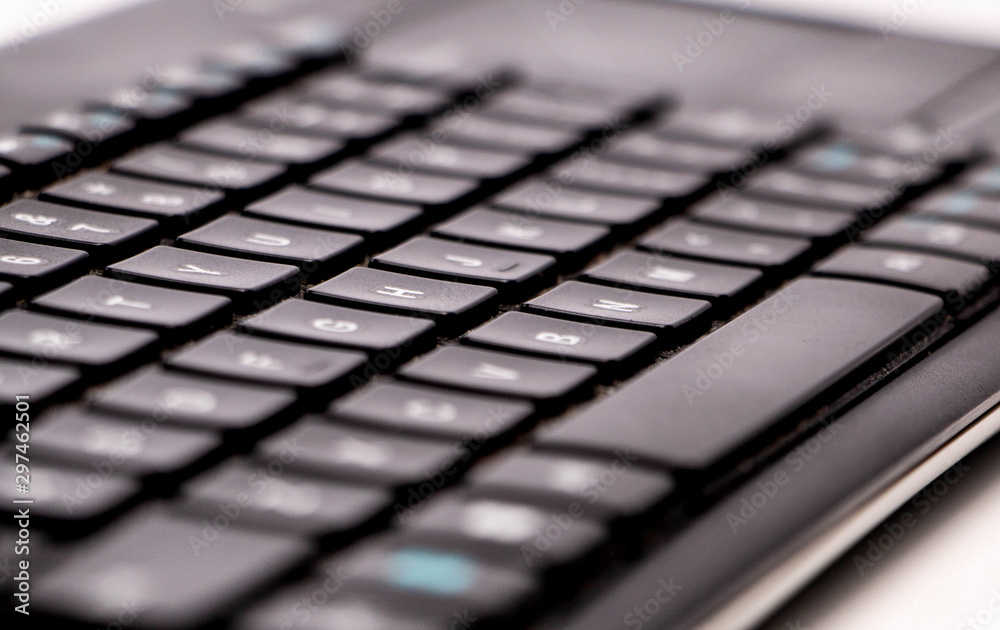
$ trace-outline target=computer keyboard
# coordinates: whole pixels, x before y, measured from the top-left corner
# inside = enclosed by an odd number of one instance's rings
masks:
[[[689,599],[676,619],[727,589],[774,541],[721,535],[718,515],[739,514],[736,529],[789,537],[816,510],[887,467],[919,436],[947,434],[940,418],[969,412],[969,390],[985,390],[996,369],[963,370],[997,327],[993,281],[1000,258],[1000,167],[966,139],[908,126],[851,135],[831,120],[728,109],[703,112],[656,93],[629,100],[597,86],[539,81],[508,67],[487,75],[432,74],[342,59],[338,30],[276,26],[271,38],[207,54],[202,64],[164,69],[112,95],[27,122],[19,135],[0,137],[0,190],[11,200],[0,212],[0,391],[4,402],[29,396],[32,538],[36,613],[69,626],[106,627],[134,607],[134,628],[417,630],[530,627],[581,630],[635,625],[595,593]],[[858,435],[855,446],[898,441],[850,469],[815,470],[811,495],[766,495],[783,510],[740,512],[749,486],[766,492],[775,468],[833,428]],[[649,558],[668,557],[677,572],[650,577]],[[872,425],[872,411],[913,422]],[[0,449],[12,455],[24,441],[11,432]],[[0,489],[3,511],[19,496],[5,483]],[[981,379],[946,391],[944,379]],[[936,404],[952,414],[920,416]]]

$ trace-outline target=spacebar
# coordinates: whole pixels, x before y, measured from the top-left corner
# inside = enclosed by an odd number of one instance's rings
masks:
[[[568,630],[641,626],[647,630],[689,628],[760,576],[760,570],[775,566],[818,534],[816,526],[837,514],[842,514],[884,487],[906,462],[912,463],[934,451],[993,406],[1000,396],[1000,311],[995,311],[933,354],[925,358],[816,435],[800,449],[794,449],[782,460],[766,467],[627,574],[601,597],[594,598],[571,619],[558,627]],[[673,587],[669,592],[661,584]]]
[[[793,283],[610,396],[555,427],[539,439],[542,446],[603,451],[631,451],[648,464],[694,470],[709,468],[817,397],[859,367],[878,356],[942,307],[941,299],[913,291],[854,281],[806,278]]]

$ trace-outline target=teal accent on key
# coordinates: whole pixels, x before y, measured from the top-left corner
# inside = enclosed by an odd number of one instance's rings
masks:
[[[958,191],[950,195],[943,209],[946,212],[950,214],[963,214],[973,210],[977,203],[978,199],[977,195],[973,191]]]
[[[442,595],[459,595],[471,589],[475,581],[476,571],[474,563],[464,555],[440,552],[427,549],[411,548],[393,552],[389,561],[389,579],[394,586],[405,589],[422,591]]]
[[[842,143],[830,145],[821,150],[814,159],[815,164],[818,169],[826,171],[838,171],[846,169],[853,165],[857,160],[858,156],[856,150],[848,144]]]

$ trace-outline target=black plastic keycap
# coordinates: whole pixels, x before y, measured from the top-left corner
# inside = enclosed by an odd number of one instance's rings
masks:
[[[559,180],[577,187],[605,191],[610,193],[667,199],[680,199],[688,197],[700,190],[710,181],[706,175],[659,168],[651,168],[599,159],[581,161],[562,167],[556,166],[553,173]]]
[[[699,469],[711,467],[832,387],[854,369],[884,353],[906,333],[940,309],[943,304],[939,298],[909,290],[852,281],[805,278],[790,285],[629,384],[610,397],[586,408],[550,430],[542,441],[549,446],[568,446],[602,452],[628,449],[648,462],[674,467]]]
[[[30,461],[28,493],[20,493],[12,477],[11,482],[0,487],[0,498],[4,511],[16,511],[28,507],[30,523],[33,519],[36,526],[41,526],[44,521],[66,525],[78,533],[81,525],[103,519],[133,499],[139,492],[139,484],[131,478],[112,472],[103,476],[94,472],[93,468],[65,466],[50,462]],[[24,505],[12,504],[13,500],[31,499],[33,503]],[[90,484],[86,481],[89,475],[96,475],[97,483],[92,476]]]
[[[726,109],[706,110],[701,107],[691,107],[668,115],[664,123],[656,128],[655,133],[667,138],[679,139],[702,142],[715,145],[749,149],[776,149],[783,145],[793,143],[811,130],[809,125],[803,125],[795,128],[783,121],[779,116],[733,108]]]
[[[103,324],[84,322],[78,320],[18,310],[13,310],[0,315],[0,350],[17,355],[93,368],[86,373],[87,378],[109,378],[116,372],[141,363],[151,357],[159,338],[153,332]]]
[[[125,378],[96,395],[94,405],[98,408],[137,417],[207,429],[242,429],[252,427],[269,420],[286,410],[296,399],[290,390],[254,385],[250,386],[235,384],[216,379],[153,369],[148,369]]]
[[[567,257],[590,251],[608,236],[610,231],[607,227],[527,217],[503,211],[476,208],[461,214],[455,218],[434,227],[435,235],[462,240],[536,251],[557,255],[557,262],[565,262]]]
[[[553,401],[570,396],[594,378],[598,371],[592,366],[525,357],[503,353],[464,347],[443,347],[401,368],[398,375],[408,380],[493,394],[542,401]]]
[[[41,292],[70,278],[80,275],[86,271],[90,259],[87,253],[81,250],[56,247],[0,238],[0,279],[10,282],[18,292],[31,294]]]
[[[282,96],[252,102],[243,108],[239,113],[241,124],[266,128],[278,125],[288,133],[312,136],[339,138],[368,138],[380,135],[395,127],[397,123],[392,117],[372,112],[364,112],[312,102],[303,102]]]
[[[22,190],[40,185],[56,178],[54,163],[68,156],[74,149],[74,144],[68,140],[52,134],[16,134],[0,136],[0,163],[17,172],[17,185],[12,187]],[[13,185],[9,178],[4,178],[0,184],[0,189]]]
[[[355,161],[339,165],[317,174],[310,179],[311,186],[336,192],[352,194],[392,201],[416,204],[426,207],[444,207],[449,206],[475,191],[479,185],[478,180],[413,172],[393,167]]]
[[[869,209],[887,206],[895,200],[897,193],[893,192],[890,186],[849,182],[796,172],[778,167],[771,167],[759,175],[749,179],[747,186],[747,194],[790,203],[795,203],[858,212]]]
[[[284,456],[285,460],[292,459],[288,466],[294,470],[322,475],[326,479],[354,480],[366,484],[375,484],[391,487],[400,487],[438,480],[444,483],[457,476],[459,466],[471,458],[458,441],[442,441],[384,433],[338,424],[318,416],[308,416],[292,426],[264,440],[258,447],[257,453],[265,462]]]
[[[145,509],[77,545],[73,554],[38,582],[38,596],[47,610],[86,622],[98,624],[121,615],[123,592],[141,614],[147,626],[157,628],[195,627],[230,611],[245,596],[259,589],[306,558],[313,550],[301,540],[234,527],[221,532],[194,519],[172,515],[161,509]]]
[[[660,202],[652,198],[640,198],[565,187],[557,183],[553,185],[545,182],[530,180],[499,195],[494,201],[497,206],[509,209],[532,219],[541,216],[618,226],[630,226],[649,218],[660,208]]]
[[[454,392],[426,386],[395,382],[373,384],[333,403],[328,410],[333,417],[386,430],[421,433],[459,438],[482,447],[490,440],[506,434],[528,418],[533,412],[532,404],[524,401]]]
[[[174,474],[186,470],[220,446],[223,440],[215,433],[168,426],[96,412],[76,409],[67,409],[45,415],[38,429],[32,435],[31,450],[41,458],[95,469],[100,472],[113,471],[122,475],[139,477]]]
[[[522,288],[537,283],[555,264],[555,259],[546,255],[518,252],[425,237],[417,237],[376,256],[369,263],[373,267],[492,286],[505,291]]]
[[[444,121],[431,126],[430,133],[435,137],[442,137],[453,143],[493,150],[521,151],[538,155],[554,154],[568,149],[582,140],[577,132],[545,126],[498,120],[480,115],[472,114],[458,120]]]
[[[938,218],[945,221],[951,221],[995,229],[1000,228],[1000,199],[980,193],[974,189],[944,189],[921,198],[908,206],[908,210],[917,215]]]
[[[246,207],[245,214],[253,216],[324,228],[331,228],[366,234],[382,235],[399,229],[409,224],[422,214],[420,206],[381,202],[315,191],[296,186],[292,186]]]
[[[638,458],[626,449],[605,457],[585,457],[533,451],[513,452],[487,462],[470,473],[471,491],[476,494],[511,498],[564,510],[573,503],[580,505],[586,513],[602,520],[618,518],[639,517],[666,499],[674,489],[674,481],[666,473],[644,469],[636,465]]]
[[[745,165],[754,163],[753,157],[748,151],[736,148],[713,146],[685,140],[676,140],[650,134],[634,134],[612,144],[606,155],[607,159],[657,168],[685,170],[703,174],[724,173],[738,170]]]
[[[271,475],[249,461],[235,461],[190,480],[181,490],[182,508],[203,517],[212,518],[224,508],[238,508],[241,526],[307,536],[326,536],[347,534],[363,526],[391,505],[393,495],[380,489],[291,474]]]
[[[484,180],[505,178],[528,165],[531,160],[530,156],[515,152],[480,149],[436,142],[430,137],[421,137],[403,137],[377,147],[370,156],[371,161],[396,168],[410,168],[423,172],[472,177]]]
[[[862,278],[926,290],[943,295],[951,293],[968,296],[980,290],[990,277],[990,270],[982,265],[936,255],[879,248],[854,246],[840,250],[836,254],[821,262],[812,271],[817,275]]]
[[[699,204],[689,209],[693,221],[780,235],[814,238],[829,238],[847,234],[856,219],[853,215],[842,212],[742,197],[716,198]]]
[[[230,309],[231,302],[228,298],[150,286],[95,276],[86,276],[36,298],[31,303],[33,308],[76,317],[152,328],[172,341],[195,335],[199,330],[222,324]]]
[[[118,160],[111,166],[114,170],[154,179],[206,187],[227,191],[247,191],[259,188],[273,181],[285,172],[285,166],[250,161],[244,158],[237,158],[207,154],[166,145],[157,145]]]
[[[247,160],[283,164],[314,164],[330,157],[343,148],[343,142],[335,139],[311,137],[289,134],[267,129],[256,129],[225,122],[208,122],[193,128],[180,135],[179,145],[242,158]]]
[[[203,373],[237,380],[241,382],[261,382],[307,390],[322,390],[332,393],[336,385],[366,362],[366,355],[355,351],[315,348],[308,345],[261,339],[251,336],[223,332],[167,358],[166,364],[176,369]]]
[[[174,245],[187,248],[296,266],[309,277],[328,277],[333,272],[345,269],[354,259],[363,240],[360,236],[306,228],[235,215],[227,215],[177,238]]]
[[[157,246],[138,255],[109,266],[107,272],[118,278],[171,286],[177,288],[216,293],[230,297],[243,307],[253,300],[255,308],[263,308],[272,304],[268,300],[280,300],[284,295],[298,291],[298,268],[292,266],[266,262],[252,261],[164,246]]]
[[[709,299],[714,301],[731,299],[752,288],[764,275],[758,270],[695,261],[656,254],[624,251],[586,271],[585,277],[605,285],[633,287],[642,290],[678,294]]]
[[[446,93],[431,88],[397,83],[385,83],[366,80],[355,75],[343,73],[336,73],[331,75],[317,77],[309,82],[305,91],[305,98],[336,106],[347,106],[363,111],[372,111],[400,116],[419,115],[429,114],[447,105],[451,98]]]
[[[863,242],[875,245],[917,250],[985,263],[1000,263],[1000,233],[994,231],[917,215],[892,218],[862,235]]]
[[[475,285],[424,278],[368,268],[354,268],[308,290],[307,296],[314,299],[370,308],[394,313],[454,321],[458,319],[471,318],[491,305],[497,294],[496,289]]]
[[[542,91],[523,88],[516,88],[497,95],[486,101],[482,111],[484,115],[493,118],[583,131],[613,124],[621,117],[621,110],[612,103],[599,103],[595,100],[562,97]]]
[[[660,295],[575,281],[569,281],[526,303],[524,307],[530,311],[557,317],[564,317],[580,321],[642,329],[661,334],[675,332],[694,322],[707,313],[711,305],[705,301],[680,297]]]
[[[656,339],[655,335],[647,332],[625,330],[587,323],[581,323],[521,312],[508,312],[466,334],[462,340],[472,344],[566,360],[590,362],[607,369],[619,368],[651,348]]]
[[[47,189],[42,193],[41,198],[92,208],[158,220],[173,232],[197,221],[201,214],[210,210],[224,198],[223,193],[215,190],[158,183],[106,173],[90,173]]]
[[[910,160],[890,155],[864,152],[850,142],[834,142],[811,148],[795,156],[789,166],[798,171],[852,181],[877,184],[898,182],[902,185],[913,185],[925,182],[940,174],[940,168],[924,160]]]
[[[403,317],[302,300],[293,299],[285,301],[270,309],[241,322],[240,327],[250,333],[290,339],[317,345],[357,348],[365,351],[406,354],[424,347],[431,341],[434,323],[426,318]]]
[[[120,257],[152,244],[157,240],[157,223],[148,219],[129,217],[32,200],[20,200],[0,210],[0,233],[16,238],[38,242],[45,244],[85,250],[105,261]]]
[[[37,121],[23,125],[23,131],[57,135],[76,141],[83,141],[96,145],[120,140],[135,130],[135,123],[121,112],[105,111],[75,111],[66,110],[53,112]]]
[[[27,395],[32,405],[43,405],[61,396],[74,388],[80,381],[81,375],[78,369],[71,366],[47,365],[41,370],[30,361],[3,357],[0,361],[0,404],[4,409],[13,408],[18,395]]]
[[[791,264],[810,249],[811,244],[808,240],[751,233],[695,223],[681,219],[675,219],[641,239],[638,246],[649,250],[722,262],[728,262],[759,267],[778,267]]]

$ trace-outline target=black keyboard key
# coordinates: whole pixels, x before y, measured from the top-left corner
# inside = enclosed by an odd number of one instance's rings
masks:
[[[233,379],[243,382],[261,382],[332,394],[342,385],[346,377],[363,365],[367,359],[365,355],[356,351],[314,348],[307,345],[261,339],[255,337],[224,332],[202,341],[171,356],[166,361],[167,365],[177,369],[202,373]]]
[[[222,294],[234,300],[240,308],[247,307],[251,301],[256,309],[268,307],[285,296],[298,290],[298,267],[273,263],[252,261],[164,246],[157,246],[138,255],[109,266],[107,272],[120,279],[160,284],[184,289]]]
[[[315,537],[347,534],[357,530],[388,508],[392,503],[392,495],[384,490],[289,474],[274,474],[249,462],[237,461],[211,471],[192,480],[181,489],[182,508],[210,519],[226,509],[239,510],[238,517],[241,526]]]
[[[80,382],[81,375],[78,369],[70,366],[46,365],[41,369],[30,361],[5,358],[0,358],[0,405],[5,409],[14,407],[17,395],[28,395],[32,406],[40,406],[61,398],[72,392]]]
[[[306,296],[319,300],[369,308],[400,314],[428,317],[458,326],[458,320],[474,320],[491,308],[498,291],[494,288],[418,277],[379,270],[359,267],[351,269],[328,281],[309,289]]]
[[[639,246],[652,251],[767,268],[785,266],[793,263],[810,249],[812,243],[803,239],[757,234],[698,224],[676,218],[639,241]]]
[[[335,592],[324,598],[324,602],[310,609],[310,625],[325,630],[358,630],[359,620],[368,625],[371,630],[458,630],[462,625],[453,626],[456,622],[455,611],[429,611],[424,603],[401,602],[398,596],[374,592],[363,585],[352,590],[346,580]],[[301,610],[303,598],[309,599],[316,590],[324,591],[323,583],[336,584],[335,578],[341,575],[335,572],[321,574],[270,596],[239,618],[234,625],[235,630],[273,630],[292,617],[294,611]],[[476,620],[465,618],[460,614],[458,620],[474,624]]]
[[[456,550],[448,546],[411,542],[398,536],[388,536],[379,540],[366,542],[337,555],[319,567],[339,568],[347,575],[386,591],[396,597],[418,596],[427,601],[428,608],[439,611],[466,611],[472,618],[487,619],[515,614],[533,598],[540,594],[540,586],[528,572],[494,565],[468,550]]]
[[[958,180],[962,186],[970,188],[976,192],[985,195],[995,197],[1000,194],[1000,165],[995,161],[991,161],[968,170],[962,173]]]
[[[223,46],[211,51],[202,63],[202,67],[208,70],[236,75],[248,79],[270,79],[292,74],[297,67],[290,55],[285,54],[271,46],[259,41],[245,41]]]
[[[136,325],[153,329],[172,342],[196,336],[199,331],[224,324],[228,318],[231,302],[228,298],[174,290],[94,276],[86,276],[34,299],[31,304],[33,308],[54,313],[113,323]]]
[[[138,610],[145,625],[154,628],[184,628],[198,626],[239,607],[241,599],[264,586],[307,558],[314,550],[298,539],[233,527],[221,532],[194,519],[168,514],[164,509],[141,510],[77,546],[75,552],[46,575],[37,586],[39,600],[44,600],[47,611],[90,623],[102,624],[121,615],[123,596]]]
[[[291,57],[308,66],[311,62],[332,60],[344,55],[345,47],[349,44],[347,34],[341,23],[325,19],[314,14],[304,17],[291,19],[283,22],[267,32],[266,41],[275,51]]]
[[[33,294],[59,284],[70,278],[80,275],[86,271],[89,266],[89,255],[83,251],[24,242],[0,238],[0,278],[13,284],[18,292]]]
[[[422,115],[429,114],[444,107],[452,100],[447,93],[432,88],[396,83],[385,83],[366,80],[355,75],[338,72],[329,76],[324,76],[311,80],[304,91],[305,98],[336,106],[348,106],[363,111],[371,111],[399,116]]]
[[[94,472],[93,468],[72,468],[36,460],[30,462],[30,474],[27,485],[27,494],[18,491],[13,479],[0,488],[0,500],[4,510],[16,512],[25,507],[30,509],[30,519],[42,519],[34,526],[41,526],[46,522],[51,525],[60,523],[75,530],[104,519],[133,499],[139,492],[139,484],[132,479],[115,474],[101,475]],[[12,504],[13,500],[29,499],[33,502],[29,505]],[[13,463],[14,457],[5,453],[4,457]]]
[[[574,503],[582,507],[586,514],[604,520],[639,517],[667,499],[674,490],[674,481],[666,474],[658,471],[646,470],[636,465],[637,458],[625,449],[608,458],[594,458],[539,452],[514,452],[494,459],[475,469],[468,478],[474,494],[502,497],[525,501],[564,510]]]
[[[89,103],[89,108],[93,110],[109,110],[123,112],[131,118],[143,121],[164,121],[173,119],[186,113],[192,106],[192,100],[174,92],[158,88],[149,89],[143,86],[117,89],[105,97],[94,99]]]
[[[831,238],[846,234],[855,221],[855,216],[843,212],[819,209],[800,205],[788,205],[769,201],[752,199],[743,197],[731,197],[727,198],[716,198],[696,205],[690,209],[691,219],[694,221],[775,234],[810,238],[814,239]]]
[[[25,199],[6,206],[0,213],[0,232],[13,237],[45,244],[85,250],[102,260],[118,258],[150,245],[158,240],[157,222],[146,219],[129,217]]]
[[[908,205],[907,209],[913,214],[989,228],[996,229],[1000,228],[1000,199],[993,197],[984,196],[971,189],[945,189],[921,198],[913,203]]]
[[[482,110],[484,116],[504,120],[528,123],[580,131],[596,129],[615,123],[621,117],[622,113],[619,108],[611,104],[601,104],[583,99],[560,98],[542,91],[522,88],[504,92],[486,101]]]
[[[863,242],[881,246],[911,249],[990,264],[1000,263],[1000,233],[993,231],[940,220],[931,217],[911,216],[905,216],[890,219],[862,235]]]
[[[894,192],[892,186],[867,184],[841,181],[824,177],[798,173],[784,168],[772,167],[760,174],[749,179],[746,188],[748,194],[787,203],[795,203],[858,212],[868,209],[881,208],[891,205],[902,191],[901,187]]]
[[[46,415],[31,436],[31,449],[39,458],[62,462],[95,470],[102,474],[117,474],[132,477],[145,477],[153,475],[171,475],[184,472],[221,446],[223,440],[215,433],[165,426],[89,411],[66,409]]]
[[[651,218],[660,207],[660,201],[650,198],[639,198],[564,187],[555,180],[547,182],[530,180],[499,195],[493,202],[498,206],[510,209],[533,219],[539,216],[566,219],[624,227],[633,226]]]
[[[186,131],[179,136],[179,145],[237,157],[246,160],[284,164],[304,165],[313,164],[328,159],[343,148],[343,142],[334,139],[310,137],[288,134],[268,129],[258,129],[238,125],[227,122],[208,122]]]
[[[466,347],[443,347],[401,368],[398,374],[403,378],[414,381],[511,397],[550,402],[569,397],[591,381],[598,373],[593,366],[524,357]]]
[[[331,228],[380,236],[397,231],[409,225],[423,213],[419,206],[380,202],[314,191],[296,186],[292,186],[271,196],[256,202],[246,208],[245,214],[259,217],[324,228]]]
[[[15,187],[14,180],[8,167],[0,165],[0,201],[7,201],[11,195],[18,186]]]
[[[537,251],[554,254],[558,264],[569,264],[574,257],[581,257],[594,250],[611,233],[607,227],[525,217],[507,212],[477,208],[467,211],[449,221],[434,226],[434,234],[439,236]]]
[[[395,487],[437,482],[444,484],[456,479],[462,464],[472,457],[457,441],[441,441],[390,434],[341,425],[318,416],[308,416],[292,426],[264,440],[258,447],[258,457],[265,461],[294,459],[288,465],[290,469],[321,475],[326,479],[341,479]]]
[[[372,153],[369,159],[373,162],[399,169],[411,169],[422,172],[471,177],[483,180],[507,178],[528,165],[531,161],[530,156],[515,152],[480,149],[436,142],[430,137],[412,137],[406,136],[378,146]]]
[[[167,229],[174,231],[197,221],[201,215],[214,209],[225,196],[220,191],[159,183],[119,176],[109,173],[90,173],[47,189],[40,195],[43,199],[64,202],[76,205],[153,219],[161,222]]]
[[[14,310],[0,315],[0,351],[26,357],[93,368],[84,375],[89,378],[108,378],[121,371],[150,359],[158,343],[158,336],[152,332],[103,324],[87,323],[76,320],[18,310]]]
[[[0,164],[5,164],[17,172],[18,180],[16,188],[20,190],[30,188],[56,178],[57,174],[52,170],[54,162],[67,157],[74,149],[73,143],[61,137],[49,134],[17,134],[0,136]]]
[[[646,133],[630,135],[611,145],[606,154],[606,159],[656,168],[684,170],[703,174],[726,173],[738,170],[748,165],[757,163],[751,152],[743,149],[715,146],[684,140],[675,140]]]
[[[555,259],[546,255],[518,252],[425,237],[417,237],[376,256],[369,263],[373,267],[492,286],[505,292],[526,290],[539,285],[555,265]]]
[[[435,545],[460,551],[468,551],[491,563],[533,573],[542,573],[577,563],[593,553],[609,537],[605,527],[588,519],[580,518],[576,509],[572,513],[546,510],[519,502],[480,498],[448,498],[432,502],[407,518],[405,514],[400,520],[406,525],[401,536],[411,543],[428,542]],[[556,539],[547,538],[543,533],[548,527],[550,532],[558,528],[561,532]]]
[[[285,133],[307,135],[313,137],[346,138],[364,139],[379,136],[394,128],[398,124],[392,117],[372,112],[361,112],[348,109],[326,106],[318,103],[302,102],[282,96],[252,102],[243,108],[239,114],[243,125],[270,128],[277,124]]]
[[[760,113],[737,109],[723,109],[711,111],[691,108],[682,110],[668,115],[665,122],[655,130],[656,134],[667,138],[703,142],[709,144],[738,148],[775,150],[784,145],[793,144],[810,131],[809,125],[794,127],[783,123],[778,116],[771,116]]]
[[[330,405],[329,413],[335,417],[385,430],[422,433],[462,439],[471,445],[482,447],[489,441],[508,433],[525,421],[533,412],[533,406],[528,402],[502,398],[466,394],[418,385],[393,382],[372,384]]]
[[[616,370],[616,378],[622,376],[623,366],[648,355],[656,339],[655,335],[647,332],[634,331],[562,320],[544,316],[518,312],[508,312],[466,334],[462,339],[468,343],[500,349],[574,361],[583,361],[596,364],[603,369]]]
[[[795,282],[629,384],[610,397],[571,417],[544,437],[545,444],[607,452],[629,449],[644,461],[672,467],[699,469],[712,467],[839,382],[854,369],[884,353],[907,332],[941,309],[941,299],[905,289],[851,281],[807,278]]]
[[[114,170],[157,180],[207,187],[212,190],[237,191],[246,192],[261,188],[285,173],[285,166],[255,162],[240,158],[212,155],[165,145],[156,145],[115,161],[112,166]]]
[[[569,149],[583,140],[578,133],[568,130],[544,126],[497,120],[480,115],[472,114],[460,119],[443,120],[432,125],[429,132],[432,137],[443,138],[452,143],[493,150],[518,151],[539,155],[555,154]]]
[[[634,287],[641,290],[680,294],[717,301],[726,301],[734,299],[752,288],[762,279],[763,275],[759,270],[707,263],[660,255],[628,251],[624,251],[586,271],[585,277],[594,281],[615,286]]]
[[[312,229],[234,215],[227,215],[191,232],[182,235],[175,240],[176,246],[297,266],[307,277],[329,277],[333,272],[343,270],[359,256],[359,249],[363,239],[359,236]]]
[[[192,376],[155,369],[149,369],[128,377],[97,394],[93,403],[97,408],[143,418],[206,429],[245,429],[261,424],[282,413],[295,402],[295,395],[288,390],[257,385],[245,386],[199,376]]]
[[[158,68],[155,77],[157,81],[157,88],[173,93],[177,93],[192,99],[220,99],[231,95],[244,88],[246,80],[234,74],[213,69],[191,65],[173,65],[163,68]]]
[[[120,141],[134,131],[135,123],[121,112],[105,111],[59,111],[52,113],[37,121],[23,125],[23,131],[61,136],[74,141],[98,145],[108,142]]]
[[[980,290],[990,277],[990,270],[981,265],[930,254],[924,254],[872,247],[855,247],[843,249],[817,265],[812,272],[818,275],[848,277],[874,280],[926,290],[943,295],[968,296]]]
[[[576,187],[604,191],[617,194],[666,199],[682,199],[692,196],[709,183],[709,178],[703,175],[659,168],[650,168],[598,159],[590,159],[555,168],[553,173],[558,181],[569,183]]]
[[[406,355],[424,348],[433,342],[434,323],[428,319],[396,316],[301,300],[293,299],[281,303],[270,309],[241,322],[239,327],[251,333],[295,340],[317,345],[349,347],[382,354],[387,357],[393,354]]]
[[[923,160],[908,160],[890,155],[863,153],[855,144],[848,142],[834,142],[815,147],[798,154],[791,160],[790,168],[802,172],[860,182],[876,184],[892,184],[897,181],[900,186],[921,184],[941,174],[940,168]]]
[[[596,322],[608,325],[641,329],[660,334],[674,334],[704,319],[711,306],[707,301],[671,296],[666,296],[581,282],[569,281],[526,303],[524,308],[537,313],[587,322]]]
[[[310,179],[311,186],[332,191],[407,203],[417,204],[427,207],[444,207],[451,206],[477,189],[479,185],[477,180],[409,172],[397,168],[354,161],[337,166],[317,174]]]

